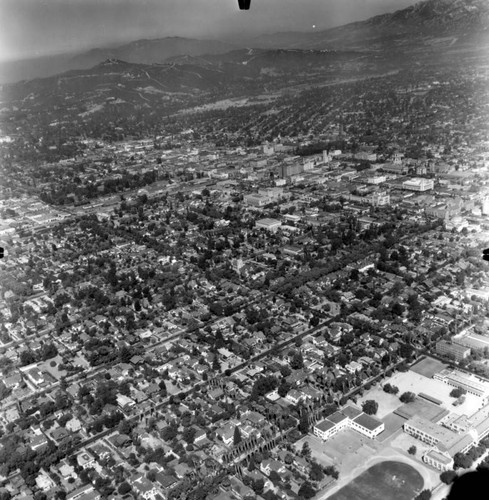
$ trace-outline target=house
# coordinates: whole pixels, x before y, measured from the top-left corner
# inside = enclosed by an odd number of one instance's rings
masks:
[[[222,440],[226,446],[230,446],[233,442],[234,438],[234,426],[229,423],[227,423],[221,428],[216,431],[217,436],[219,436]]]
[[[355,361],[351,361],[350,363],[345,366],[349,373],[353,374],[357,372],[362,370],[363,366],[359,363]]]
[[[66,439],[70,437],[70,433],[64,428],[62,427],[58,427],[51,432],[51,437],[55,442],[58,445]]]
[[[101,497],[99,493],[94,489],[93,485],[89,484],[76,489],[70,493],[66,496],[66,500],[99,500]]]
[[[123,410],[126,410],[130,408],[135,406],[136,404],[134,400],[124,395],[118,393],[117,398],[117,403],[119,407]]]
[[[155,485],[141,473],[139,473],[130,477],[128,481],[131,486],[138,495],[145,500],[156,500],[156,496],[159,492]]]
[[[105,445],[98,443],[97,443],[91,447],[91,451],[98,457],[102,460],[111,456],[111,452],[109,448],[108,449]]]
[[[304,400],[304,395],[302,392],[295,389],[291,389],[287,394],[285,399],[289,401],[293,404],[295,405],[299,403],[303,398]]]
[[[247,412],[243,414],[243,417],[253,425],[258,426],[262,425],[266,421],[265,417],[258,412],[254,411],[247,411]]]
[[[3,379],[3,382],[7,389],[11,389],[14,390],[18,388],[22,382],[22,376],[18,373],[17,373]]]
[[[197,428],[196,435],[195,433],[194,439],[194,443],[198,443],[202,441],[207,438],[206,431],[203,429]]]
[[[119,448],[123,448],[128,446],[131,442],[131,441],[130,437],[124,434],[118,434],[108,439],[115,447]]]
[[[308,462],[304,458],[297,456],[295,456],[293,463],[293,464],[299,471],[300,472],[304,474],[308,472],[309,468],[310,467]]]
[[[238,497],[238,499],[242,500],[242,499],[255,496],[253,490],[249,487],[243,484],[244,483],[235,476],[231,476],[229,479],[230,483],[230,488],[231,492]]]
[[[260,466],[260,470],[265,474],[269,476],[272,471],[274,471],[279,474],[283,474],[286,472],[286,468],[284,464],[283,463],[273,459],[266,459],[261,462]]]
[[[170,491],[178,484],[178,480],[174,477],[163,472],[160,471],[155,474],[155,483],[159,488],[159,493],[164,499],[168,498]]]
[[[82,427],[81,421],[76,417],[74,417],[66,423],[65,426],[66,429],[72,432],[78,432]]]
[[[179,463],[173,467],[174,471],[177,476],[177,478],[182,479],[188,474],[193,471],[192,470],[187,464],[183,463]]]
[[[80,467],[84,469],[93,468],[96,462],[95,458],[90,452],[86,451],[82,451],[75,457],[77,458],[77,462]]]
[[[36,451],[37,450],[48,444],[48,440],[44,434],[39,429],[37,433],[36,431],[33,436],[31,438],[29,443],[32,450]]]
[[[44,381],[44,377],[43,375],[37,367],[34,367],[27,371],[25,374],[27,378],[27,382],[31,382],[35,387],[39,387]]]

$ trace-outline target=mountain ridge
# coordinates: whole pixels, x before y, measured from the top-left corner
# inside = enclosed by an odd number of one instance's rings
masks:
[[[55,56],[48,56],[37,59],[0,63],[0,83],[13,83],[17,81],[48,77],[68,71],[79,69],[88,69],[108,59],[117,59],[135,63],[150,64],[160,62],[164,62],[167,58],[186,55],[194,56],[224,53],[241,46],[218,40],[204,40],[182,37],[162,37],[164,38],[140,39],[114,47],[106,48],[94,48],[78,54],[62,54]]]
[[[258,49],[283,49],[322,50],[363,53],[434,50],[444,46],[457,48],[463,45],[489,41],[489,2],[485,0],[424,0],[406,8],[337,27],[315,32],[281,32],[258,37],[244,45]],[[60,57],[58,66],[55,58],[38,60],[49,64],[34,63],[38,65],[30,72],[18,62],[10,66],[0,63],[0,84],[38,77],[45,77],[76,69],[88,69],[104,61],[114,59],[139,64],[169,63],[205,65],[216,62],[216,55],[225,61],[229,53],[243,48],[243,44],[234,45],[220,40],[202,40],[180,37],[166,37],[150,39],[141,39],[111,48],[96,48],[68,58],[64,55]]]

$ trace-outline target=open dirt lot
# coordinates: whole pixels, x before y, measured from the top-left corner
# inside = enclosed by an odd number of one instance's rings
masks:
[[[417,394],[422,392],[442,401],[442,406],[451,412],[461,415],[471,415],[483,406],[483,399],[467,393],[465,402],[461,405],[456,407],[451,404],[456,400],[448,395],[454,388],[438,380],[428,378],[412,371],[395,373],[390,379],[386,381],[399,387],[399,395],[407,391]]]
[[[364,401],[373,399],[377,402],[379,406],[377,412],[375,416],[380,419],[382,419],[386,416],[391,413],[398,408],[404,404],[399,400],[400,392],[398,395],[394,395],[386,393],[381,387],[375,387],[370,390],[365,392],[364,395],[357,400],[357,404],[361,407]],[[383,385],[388,382],[384,382]]]

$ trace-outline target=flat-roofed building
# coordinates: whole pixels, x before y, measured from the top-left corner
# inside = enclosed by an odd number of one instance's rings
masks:
[[[436,343],[436,353],[444,356],[448,356],[452,358],[456,361],[460,361],[464,359],[470,355],[470,348],[464,346],[457,343],[443,340],[441,340]]]
[[[276,219],[266,218],[262,219],[260,219],[256,221],[256,227],[258,228],[262,228],[274,232],[278,230],[278,229],[282,224],[282,222]]]
[[[323,421],[315,425],[313,431],[315,435],[325,441],[342,430],[350,428],[372,439],[381,433],[384,429],[384,423],[377,419],[364,413],[360,410],[350,405],[330,415]]]
[[[390,194],[384,191],[379,191],[372,194],[369,199],[371,205],[375,207],[389,205],[390,203]]]
[[[435,449],[432,449],[424,455],[422,458],[424,462],[438,470],[445,471],[449,470],[453,468],[453,459],[447,454],[439,451]]]
[[[290,177],[301,173],[305,170],[304,169],[303,165],[300,163],[297,163],[293,164],[288,164],[280,165],[278,169],[279,176],[282,178]]]
[[[459,433],[453,431],[439,424],[434,423],[427,419],[416,415],[405,423],[403,427],[405,432],[419,440],[437,448],[437,450],[443,453],[447,453],[452,457],[457,453],[466,453],[470,448],[476,444],[477,440],[471,431]]]
[[[454,338],[453,338],[452,342],[457,345],[477,351],[484,351],[485,347],[489,349],[489,337],[471,332]]]
[[[246,204],[250,206],[254,206],[261,207],[266,205],[272,202],[267,196],[257,193],[253,193],[253,194],[244,195],[243,199]]]
[[[335,424],[327,419],[326,419],[321,422],[315,425],[313,431],[314,435],[315,435],[324,441],[328,439],[338,431],[335,426]]]
[[[456,433],[423,417],[416,415],[404,423],[404,431],[408,434],[432,446],[436,446],[440,443],[447,443],[454,439]]]
[[[362,413],[351,422],[351,428],[372,439],[378,435],[383,431],[385,427],[383,422],[372,416]]]
[[[394,163],[386,163],[381,165],[380,168],[385,172],[401,175],[404,175],[408,173],[409,169],[407,165],[403,165],[402,163],[392,162]]]
[[[434,188],[434,182],[432,179],[420,178],[412,178],[402,183],[402,188],[406,190],[423,192],[424,191],[430,190]]]
[[[469,417],[472,427],[472,431],[476,433],[476,437],[479,441],[483,439],[489,435],[489,405],[487,405]]]
[[[468,393],[485,398],[489,395],[489,382],[472,374],[465,373],[458,370],[444,369],[433,375],[433,379],[439,380],[454,387],[465,389]]]

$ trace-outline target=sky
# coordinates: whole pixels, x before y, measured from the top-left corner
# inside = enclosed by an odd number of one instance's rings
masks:
[[[5,61],[59,53],[82,51],[89,48],[106,46],[144,38],[157,38],[169,36],[180,36],[198,38],[217,38],[230,40],[234,38],[286,31],[307,31],[324,29],[366,19],[372,16],[401,9],[413,4],[416,0],[251,0],[251,10],[239,11],[237,0],[0,0],[0,60]]]

